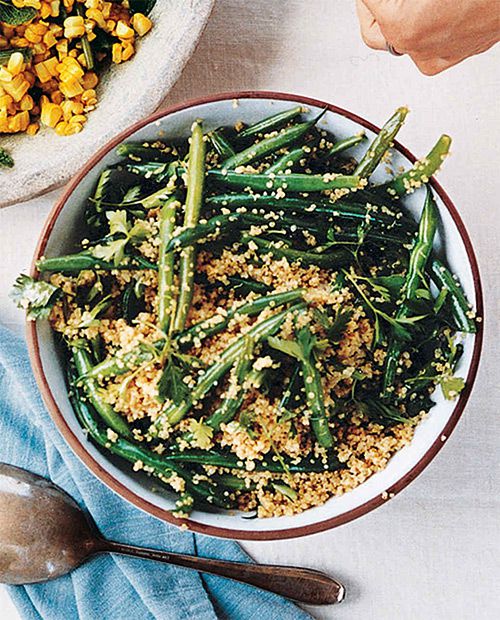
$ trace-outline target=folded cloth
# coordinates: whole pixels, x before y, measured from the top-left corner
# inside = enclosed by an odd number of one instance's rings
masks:
[[[22,617],[31,620],[153,620],[209,620],[217,618],[240,620],[255,618],[262,620],[310,620],[310,616],[285,599],[242,584],[168,565],[116,555],[106,554],[91,560],[68,575],[47,583],[24,586],[9,586],[9,592]],[[0,461],[19,466],[50,479],[65,490],[83,507],[89,511],[103,535],[110,539],[131,544],[158,548],[176,552],[241,561],[251,561],[237,543],[182,531],[142,512],[124,501],[96,479],[72,453],[56,429],[40,398],[30,367],[24,342],[0,325]]]

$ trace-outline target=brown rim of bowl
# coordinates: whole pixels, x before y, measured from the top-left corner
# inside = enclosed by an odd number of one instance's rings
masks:
[[[248,531],[207,525],[191,519],[181,520],[174,517],[168,510],[160,508],[134,493],[114,477],[94,459],[70,428],[57,405],[43,370],[35,322],[27,322],[27,339],[32,368],[44,401],[58,429],[81,461],[105,484],[135,506],[171,524],[187,526],[189,530],[207,535],[243,540],[275,540],[292,538],[321,532],[342,525],[365,514],[388,501],[380,495],[343,514],[312,524],[279,530],[259,531]],[[259,91],[244,91],[217,94],[200,98],[160,110],[122,132],[97,152],[68,184],[61,198],[52,209],[44,226],[35,252],[31,269],[32,275],[36,275],[36,262],[44,253],[48,238],[63,207],[77,186],[90,170],[96,166],[107,153],[134,133],[148,124],[178,111],[203,104],[232,99],[268,99],[292,101],[322,108],[341,115],[375,132],[379,131],[378,127],[351,112],[322,101],[287,93]],[[480,322],[476,336],[471,363],[465,386],[441,435],[428,449],[418,463],[386,491],[390,497],[402,490],[421,473],[440,450],[453,430],[462,414],[471,392],[478,368],[482,343],[484,322]],[[483,306],[482,289],[478,265],[469,236],[457,210],[439,183],[433,178],[430,183],[442,200],[451,215],[464,243],[473,277],[476,300],[476,309],[478,316],[483,317]],[[394,147],[412,162],[417,161],[414,155],[399,143],[395,142]]]

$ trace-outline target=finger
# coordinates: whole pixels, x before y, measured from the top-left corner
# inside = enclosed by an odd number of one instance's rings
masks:
[[[357,0],[357,10],[361,33],[363,40],[368,47],[378,50],[386,50],[386,41],[382,33],[378,24],[370,11],[362,0]]]
[[[448,58],[421,59],[417,57],[412,57],[412,59],[422,74],[429,76],[433,76],[438,74],[461,62],[462,57]]]

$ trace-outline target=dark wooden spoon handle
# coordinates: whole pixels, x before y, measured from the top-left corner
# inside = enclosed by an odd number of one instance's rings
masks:
[[[233,562],[167,552],[163,551],[136,547],[109,541],[103,541],[98,551],[106,551],[154,560],[224,577],[270,591],[301,603],[317,605],[323,605],[337,603],[343,600],[345,590],[341,583],[318,571],[305,568]]]

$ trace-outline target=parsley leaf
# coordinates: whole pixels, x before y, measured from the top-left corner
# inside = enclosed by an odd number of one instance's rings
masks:
[[[286,340],[276,337],[272,336],[268,338],[268,343],[272,348],[292,357],[293,357],[300,361],[303,360],[304,357],[302,349],[299,344],[295,341],[291,340]]]
[[[29,7],[25,7],[19,8],[12,5],[12,3],[5,0],[0,0],[0,21],[10,25],[17,26],[25,23],[33,19],[37,13],[36,9]]]
[[[48,317],[55,303],[62,293],[61,289],[45,281],[37,281],[24,274],[22,274],[17,278],[9,297],[14,301],[19,308],[26,310],[28,320],[44,319]]]
[[[127,238],[107,242],[105,245],[100,244],[94,247],[91,254],[96,258],[109,262],[114,262],[115,266],[117,266],[123,261],[125,253],[125,249],[128,242]]]
[[[1,147],[0,148],[0,168],[3,167],[12,168],[14,165],[14,161],[13,159],[7,151]]]
[[[189,426],[189,430],[193,437],[190,443],[194,446],[205,450],[211,447],[214,430],[211,427],[203,423],[203,418],[199,420],[194,419],[190,420]]]
[[[163,373],[158,383],[158,399],[162,402],[168,399],[178,405],[185,401],[189,398],[190,392],[189,388],[183,379],[186,374],[186,367],[177,363],[171,356],[164,367]]]
[[[116,234],[122,233],[127,236],[130,228],[127,219],[127,212],[124,210],[120,210],[118,211],[112,211],[105,213],[109,223],[110,234]]]
[[[110,235],[115,236],[119,235],[119,238],[109,241],[105,244],[99,244],[93,248],[92,254],[97,258],[109,262],[113,261],[115,266],[119,266],[125,256],[125,252],[126,248],[129,243],[139,243],[146,239],[150,232],[148,224],[142,220],[137,220],[132,227],[127,219],[127,212],[124,210],[117,211],[110,211],[106,213],[109,224]]]
[[[338,344],[342,337],[352,316],[352,310],[349,309],[345,310],[340,309],[335,312],[335,316],[332,318],[325,313],[318,309],[315,308],[314,315],[319,324],[325,329],[328,339],[331,344]]]
[[[111,294],[98,301],[92,309],[84,311],[82,314],[82,318],[76,327],[79,329],[84,329],[92,327],[98,325],[99,323],[98,317],[107,310],[110,306],[112,302]]]
[[[441,378],[439,382],[441,386],[445,399],[450,400],[454,400],[458,396],[465,386],[465,382],[463,378],[446,375]]]

